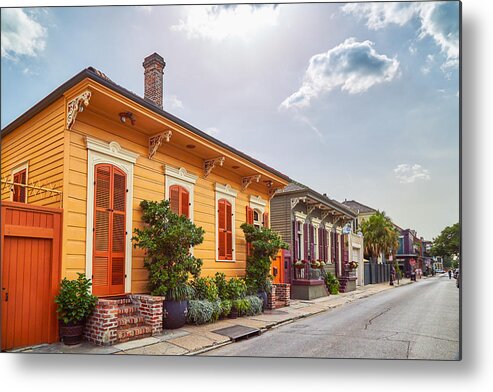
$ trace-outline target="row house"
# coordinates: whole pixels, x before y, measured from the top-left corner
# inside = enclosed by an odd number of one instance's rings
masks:
[[[324,283],[324,273],[333,272],[340,279],[342,291],[355,289],[356,276],[349,276],[348,261],[362,261],[363,246],[361,237],[351,235],[343,230],[345,226],[356,218],[356,214],[342,204],[299,183],[293,182],[282,190],[277,191],[271,201],[271,228],[281,234],[282,239],[289,244],[289,250],[285,255],[281,273],[283,282],[291,284],[291,297],[299,299],[311,299],[327,295]],[[354,252],[353,251],[351,240],[354,236]]]
[[[144,265],[144,251],[132,248],[131,237],[134,229],[142,226],[140,204],[141,200],[170,200],[172,211],[185,215],[205,230],[204,242],[193,249],[194,255],[203,260],[203,275],[212,275],[219,270],[229,276],[244,276],[248,249],[240,225],[246,221],[269,226],[269,199],[291,181],[287,176],[196,128],[164,110],[163,78],[165,63],[161,56],[155,53],[144,59],[144,97],[139,96],[114,82],[103,73],[91,67],[81,71],[3,129],[1,133],[2,219],[6,226],[2,226],[2,293],[13,299],[2,303],[2,332],[2,349],[57,341],[57,319],[53,300],[62,278],[76,278],[79,271],[92,279],[92,291],[100,297],[119,296],[148,292],[148,275]],[[23,325],[21,333],[14,325]]]

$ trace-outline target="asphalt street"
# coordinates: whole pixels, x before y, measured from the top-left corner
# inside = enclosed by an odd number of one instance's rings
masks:
[[[454,279],[449,279],[445,274],[433,278],[424,279],[412,284],[385,291],[309,318],[294,322],[269,331],[257,337],[237,342],[203,354],[210,356],[251,356],[284,357],[358,358],[460,360],[459,347],[459,290]]]

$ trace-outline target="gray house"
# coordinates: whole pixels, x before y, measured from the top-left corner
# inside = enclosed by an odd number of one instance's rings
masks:
[[[337,276],[341,284],[340,291],[352,291],[356,286],[355,279],[349,272],[349,235],[347,229],[352,221],[357,218],[357,214],[348,207],[297,182],[292,182],[285,188],[277,192],[272,199],[270,204],[271,218],[271,228],[280,233],[282,239],[291,246],[284,258],[283,275],[284,283],[291,283],[291,297],[299,299],[311,299],[327,295],[323,277],[327,272],[331,272]],[[362,249],[362,237],[360,246]]]

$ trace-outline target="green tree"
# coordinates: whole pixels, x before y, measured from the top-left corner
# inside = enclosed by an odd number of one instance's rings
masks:
[[[453,224],[455,225],[445,227],[442,231],[438,237],[433,239],[433,244],[431,250],[432,256],[440,256],[446,259],[459,257],[460,251],[460,228],[459,223]]]
[[[370,258],[371,261],[376,262],[379,256],[383,255],[387,256],[395,254],[399,246],[399,234],[392,222],[390,218],[386,216],[385,212],[381,211],[377,211],[377,212],[364,221],[362,223],[361,227],[364,238],[364,249],[365,257]]]
[[[140,204],[143,211],[142,219],[145,224],[143,228],[134,230],[134,246],[146,250],[144,265],[149,270],[149,283],[151,294],[164,296],[170,300],[184,300],[190,297],[191,289],[187,282],[191,276],[196,278],[200,275],[202,260],[196,258],[190,254],[190,248],[203,242],[204,231],[201,227],[197,227],[187,218],[183,215],[179,216],[171,211],[168,199],[160,202],[143,200]]]
[[[245,235],[246,241],[251,244],[251,255],[247,257],[246,274],[245,278],[248,288],[251,293],[255,293],[259,291],[269,291],[271,282],[270,270],[271,266],[271,260],[276,257],[279,249],[288,249],[289,245],[282,240],[279,234],[268,228],[260,227],[256,227],[250,224],[244,223],[241,227]]]

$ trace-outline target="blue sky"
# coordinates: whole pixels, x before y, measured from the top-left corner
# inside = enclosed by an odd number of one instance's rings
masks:
[[[154,51],[165,57],[165,109],[223,141],[259,159],[301,182],[340,201],[353,199],[386,212],[400,227],[416,229],[420,235],[430,239],[459,219],[459,104],[458,41],[459,11],[457,2],[429,2],[431,3],[303,4],[248,6],[61,7],[55,8],[2,9],[1,108],[2,128],[65,81],[87,66],[97,67],[119,84],[142,96],[143,90],[143,58]]]

